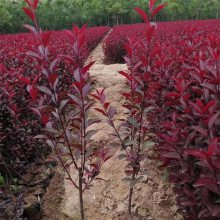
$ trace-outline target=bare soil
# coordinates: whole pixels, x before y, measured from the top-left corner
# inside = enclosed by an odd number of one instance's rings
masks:
[[[127,208],[128,186],[121,180],[124,176],[124,169],[126,162],[118,159],[119,150],[112,146],[113,149],[116,149],[114,155],[103,167],[100,176],[105,181],[97,181],[94,188],[84,194],[85,206],[85,214],[87,220],[125,220],[130,219],[126,216]],[[175,196],[172,190],[166,179],[166,173],[160,170],[158,163],[154,160],[150,159],[143,164],[149,175],[140,184],[136,185],[133,200],[133,211],[135,215],[134,219],[171,220],[180,220],[183,218],[177,212],[178,207],[175,203]],[[117,117],[121,118],[125,117],[125,111],[122,107],[123,99],[119,93],[126,90],[124,78],[118,74],[118,70],[126,70],[127,68],[125,64],[104,65],[103,62],[104,57],[101,44],[91,53],[91,55],[87,61],[96,60],[96,62],[90,71],[91,77],[93,81],[95,89],[105,88],[108,100],[117,108]],[[68,180],[63,180],[62,175],[58,177],[55,175],[47,191],[44,201],[45,219],[74,220],[80,219],[79,215],[78,192]],[[106,144],[112,129],[104,122],[93,126],[100,131],[93,137],[94,145],[101,147]],[[90,116],[101,118],[100,114],[94,111]],[[154,153],[153,149],[149,149],[149,154],[150,158]],[[62,194],[62,189],[66,191]]]

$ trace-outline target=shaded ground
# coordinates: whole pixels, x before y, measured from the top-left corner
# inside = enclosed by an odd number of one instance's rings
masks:
[[[14,178],[14,183],[11,184],[10,187],[6,186],[0,186],[0,220],[10,220],[25,219],[38,220],[42,219],[43,215],[43,211],[42,207],[44,204],[44,197],[47,201],[47,192],[48,186],[52,187],[50,183],[52,178],[52,182],[57,181],[57,177],[59,173],[55,169],[56,161],[52,160],[43,160],[36,162],[32,163],[28,168],[26,173],[22,175],[22,178],[18,179]],[[59,176],[63,179],[62,175]],[[56,194],[55,199],[58,194]],[[63,181],[60,182],[63,183]]]

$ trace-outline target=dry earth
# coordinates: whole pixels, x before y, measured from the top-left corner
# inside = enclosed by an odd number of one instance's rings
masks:
[[[126,217],[128,186],[121,180],[124,176],[124,169],[126,162],[118,159],[117,156],[121,151],[117,150],[112,158],[104,164],[103,168],[100,175],[105,181],[97,181],[94,188],[84,194],[85,206],[85,214],[87,220],[122,220],[130,219]],[[135,219],[170,220],[181,220],[182,218],[177,212],[178,207],[176,205],[174,201],[175,197],[171,187],[166,180],[166,173],[157,168],[159,163],[149,159],[144,165],[146,170],[148,171],[148,177],[144,179],[141,183],[135,186],[135,191],[133,201],[133,211],[136,215]],[[94,88],[105,88],[106,90],[107,97],[116,108],[117,110],[117,117],[120,118],[124,117],[124,111],[122,107],[123,100],[119,93],[126,90],[124,78],[118,74],[118,70],[126,70],[126,64],[103,65],[103,57],[102,44],[100,44],[91,54],[88,60],[96,60],[96,62],[90,71],[92,80],[94,81]],[[64,180],[64,186],[65,192],[62,199],[61,210],[56,218],[52,219],[67,220],[75,220],[80,219],[79,216],[78,192],[71,184],[68,180]],[[93,137],[95,146],[101,146],[107,142],[111,128],[103,122],[94,126],[100,131]],[[51,208],[50,201],[46,201],[46,207],[48,206],[54,211],[60,209],[57,207]],[[100,117],[100,114],[94,111],[90,117]],[[60,191],[54,188],[49,187],[47,191],[52,192]],[[149,149],[149,154],[153,154],[153,151]],[[54,195],[54,199],[58,196]]]

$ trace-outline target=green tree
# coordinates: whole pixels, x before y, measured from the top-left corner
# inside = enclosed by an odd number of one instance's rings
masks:
[[[43,29],[54,29],[52,30],[71,28],[72,24],[74,23],[80,26],[86,22],[89,26],[106,25],[115,25],[120,24],[141,22],[141,20],[137,14],[133,9],[135,7],[140,7],[145,10],[147,10],[148,0],[70,0],[41,0],[41,2],[38,13],[40,18],[39,23]],[[199,19],[220,18],[220,0],[211,0],[207,1],[195,0],[157,0],[158,4],[168,2],[168,6],[158,14],[155,18],[156,21],[176,20],[193,19]],[[25,30],[22,26],[23,24],[28,22],[22,11],[22,7],[24,4],[23,0],[0,0],[0,33],[5,33],[20,32]]]

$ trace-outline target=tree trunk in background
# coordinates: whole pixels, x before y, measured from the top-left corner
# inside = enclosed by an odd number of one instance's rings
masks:
[[[199,12],[198,8],[196,11],[196,20],[198,20]]]

